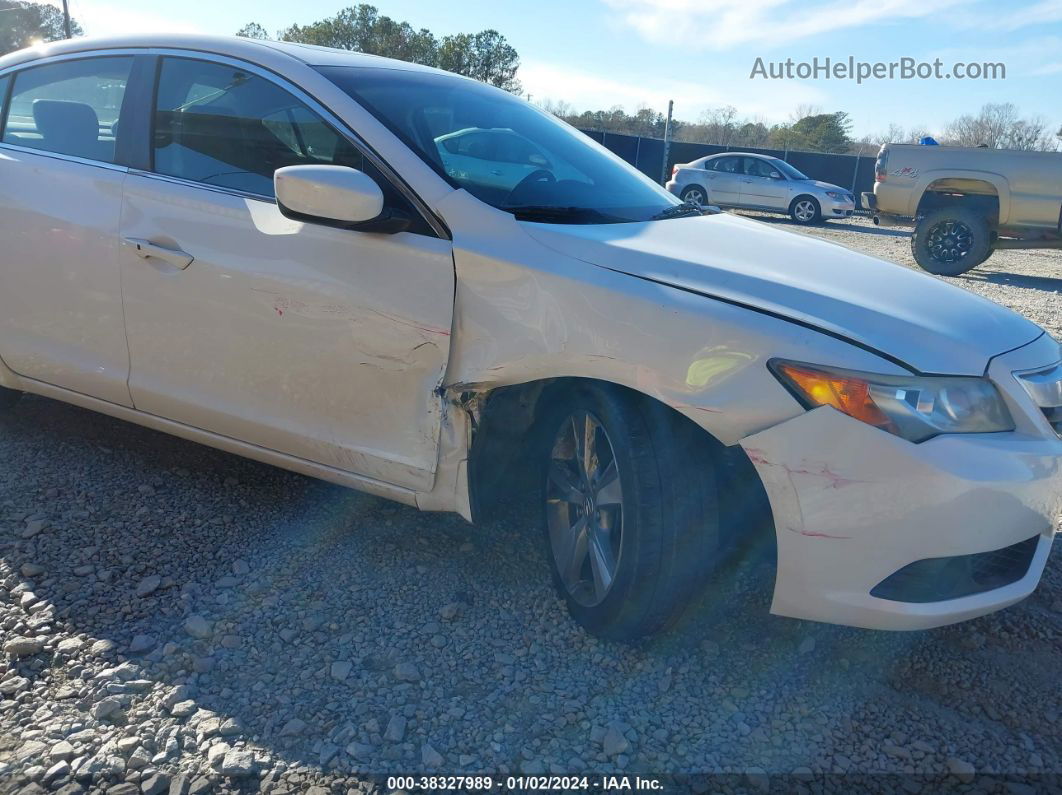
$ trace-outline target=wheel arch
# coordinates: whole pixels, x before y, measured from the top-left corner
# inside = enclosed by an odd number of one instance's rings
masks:
[[[800,193],[793,197],[786,209],[786,213],[794,220],[803,225],[811,223],[822,223],[825,219],[822,202],[818,197],[811,193]],[[817,209],[817,213],[816,218],[809,222],[801,221],[794,216],[794,209],[798,202],[805,199],[813,201]]]
[[[821,214],[822,201],[813,194],[805,192],[799,193],[793,197],[788,206],[788,211],[791,212],[796,203],[802,199],[809,199],[814,201],[819,207]]]
[[[472,519],[476,522],[497,520],[512,506],[519,505],[539,489],[536,455],[543,430],[537,422],[545,413],[549,401],[559,400],[582,384],[623,392],[638,400],[649,423],[671,422],[711,448],[719,485],[721,521],[725,548],[765,547],[773,554],[775,540],[773,517],[765,488],[752,462],[740,444],[726,446],[710,432],[674,407],[655,397],[614,381],[573,376],[531,380],[463,394],[462,406],[472,414],[472,437],[468,458],[468,482]]]
[[[971,204],[985,209],[994,225],[1006,224],[1010,216],[1011,191],[1008,180],[1001,175],[976,171],[937,171],[924,174],[912,192],[914,203],[910,214],[915,217],[924,212],[953,202]]]
[[[698,181],[693,181],[681,186],[680,193],[679,192],[680,197],[688,193],[691,189],[695,188],[700,190],[704,196],[707,202],[710,198],[710,193],[706,185]]]

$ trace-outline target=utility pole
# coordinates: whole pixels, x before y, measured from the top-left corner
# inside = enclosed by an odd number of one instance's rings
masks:
[[[68,0],[63,0],[64,28],[65,36],[66,40],[72,38],[71,29],[71,23],[69,9]]]
[[[665,122],[663,160],[661,178],[661,184],[666,183],[668,177],[667,170],[670,149],[671,135],[671,129],[673,110],[673,100],[669,100],[667,117]]]

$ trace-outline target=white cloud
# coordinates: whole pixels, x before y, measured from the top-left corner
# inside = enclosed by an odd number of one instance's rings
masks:
[[[675,100],[675,117],[694,122],[708,108],[731,105],[739,108],[742,117],[762,118],[770,122],[788,118],[790,111],[799,105],[819,105],[827,101],[826,95],[813,85],[760,81],[751,86],[747,80],[724,80],[697,82],[677,80],[667,76],[635,82],[539,61],[525,61],[520,68],[519,77],[526,93],[531,94],[535,103],[550,100],[567,102],[578,111],[606,109],[620,105],[630,114],[643,105],[665,113],[668,100]]]
[[[1013,31],[1034,25],[1045,25],[1062,21],[1062,0],[1042,0],[1023,7],[1007,7],[1005,14],[994,8],[990,11],[976,11],[956,18],[955,21],[960,27],[973,28],[996,32],[1001,31]]]
[[[675,100],[677,104],[713,105],[722,102],[720,97],[709,85],[669,79],[652,84],[637,84],[567,67],[541,62],[524,60],[519,71],[519,78],[526,92],[538,100],[552,99],[565,101],[580,109],[606,109],[619,104],[631,111],[644,104],[657,109],[666,108],[669,99]]]
[[[1062,73],[1062,62],[1055,62],[1042,65],[1035,68],[1030,71],[1030,75],[1038,76],[1053,75]]]
[[[622,19],[649,41],[705,49],[721,49],[748,44],[774,45],[793,42],[813,35],[876,24],[922,18],[939,13],[942,9],[968,3],[972,0],[939,0],[933,3],[922,0],[831,0],[814,4],[805,0],[717,0],[708,4],[702,0],[604,0],[622,13]],[[1052,3],[1060,0],[1045,0]]]

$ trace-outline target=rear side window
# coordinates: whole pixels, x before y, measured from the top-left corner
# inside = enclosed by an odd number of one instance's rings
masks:
[[[726,157],[708,161],[706,165],[706,169],[727,173],[741,173],[741,158],[735,157]]]
[[[236,66],[189,59],[168,58],[163,60],[156,102],[154,137],[154,169],[157,173],[269,197],[274,197],[273,174],[280,167],[307,164],[334,164],[367,170],[361,153],[293,95],[273,83]]]
[[[114,164],[117,137],[121,134],[121,112],[133,61],[133,57],[110,56],[59,62],[26,69],[15,74],[2,142],[40,150]]]

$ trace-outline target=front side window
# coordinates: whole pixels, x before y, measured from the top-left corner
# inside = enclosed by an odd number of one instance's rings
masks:
[[[122,106],[133,61],[132,57],[108,56],[66,61],[28,68],[15,74],[4,130],[3,142],[54,153],[112,163],[116,162],[116,143],[121,131]]]
[[[420,158],[456,188],[462,188],[484,202],[522,219],[553,223],[607,223],[645,221],[667,216],[680,201],[628,164],[564,122],[505,92],[465,78],[432,72],[397,69],[322,66],[316,68],[384,124]]]
[[[771,163],[791,180],[807,180],[810,178],[785,161],[779,160],[775,160]]]
[[[274,197],[273,174],[280,167],[311,164],[340,165],[366,170],[363,154],[315,113],[283,88],[240,67],[190,59],[164,58],[157,93],[154,134],[154,169],[157,173],[269,197]],[[372,174],[386,191],[387,186]]]
[[[750,176],[778,179],[778,176],[772,176],[772,174],[780,176],[779,172],[774,166],[773,162],[762,160],[758,158],[745,158],[746,164],[746,174]]]

